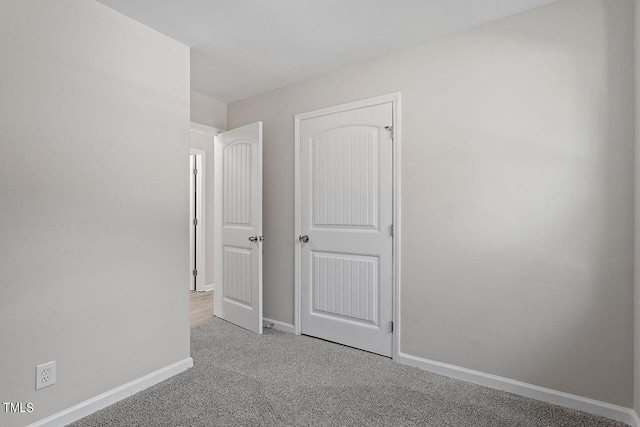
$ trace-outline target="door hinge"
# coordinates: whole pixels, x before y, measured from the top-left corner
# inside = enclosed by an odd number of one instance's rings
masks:
[[[394,225],[392,225],[394,224],[390,225],[390,236],[393,237],[394,235]]]
[[[390,323],[390,332],[393,333],[394,331],[394,323],[392,320]]]
[[[193,169],[193,174],[196,175],[198,174],[198,169],[196,168]]]
[[[195,268],[193,271],[193,276],[197,276],[198,274],[198,272]]]
[[[393,141],[394,139],[394,128],[391,124],[391,126],[385,126],[385,128],[388,132],[389,130],[391,140]]]
[[[193,225],[196,226],[198,225],[198,221],[197,219],[193,219]]]

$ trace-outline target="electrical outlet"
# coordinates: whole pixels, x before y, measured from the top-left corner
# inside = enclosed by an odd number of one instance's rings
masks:
[[[56,362],[52,361],[41,365],[36,366],[36,390],[55,384],[56,378]]]

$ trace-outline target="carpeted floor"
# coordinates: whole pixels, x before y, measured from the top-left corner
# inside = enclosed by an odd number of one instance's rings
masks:
[[[312,338],[268,330],[260,337],[216,318],[212,318],[192,329],[192,353],[194,368],[76,422],[74,426],[373,426],[624,426],[624,424],[553,405],[453,379],[394,363],[390,359]]]

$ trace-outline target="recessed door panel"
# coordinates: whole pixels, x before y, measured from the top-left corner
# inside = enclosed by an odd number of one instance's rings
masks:
[[[251,213],[252,172],[252,145],[250,141],[238,141],[224,148],[224,219],[225,225],[238,225],[251,226]]]
[[[350,126],[333,130],[312,138],[310,142],[313,160],[312,167],[312,207],[314,227],[346,227],[366,229],[377,228],[379,211],[379,129],[375,127]]]
[[[225,246],[224,251],[223,270],[224,268],[223,281],[224,298],[251,308],[252,304],[252,284],[253,280],[252,273],[252,264],[253,264],[251,248],[240,248]]]
[[[348,254],[317,252],[312,252],[311,269],[312,285],[312,315],[330,316],[335,319],[348,322],[358,322],[365,325],[377,326],[379,322],[378,302],[379,298],[379,288],[378,257]]]

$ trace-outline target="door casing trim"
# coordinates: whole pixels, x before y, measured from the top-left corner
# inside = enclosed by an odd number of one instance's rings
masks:
[[[190,251],[190,266],[189,273],[193,269],[197,270],[198,274],[195,285],[193,283],[193,275],[190,275],[190,282],[194,287],[194,291],[206,291],[206,198],[206,151],[201,149],[190,147],[190,155],[195,155],[195,162],[194,166],[198,171],[196,178],[195,192],[198,196],[194,213],[198,219],[198,226],[197,231],[194,235],[196,250],[195,254]],[[195,255],[195,265],[194,264],[191,255]],[[193,177],[192,170],[189,177]],[[189,227],[194,227],[191,222]],[[189,222],[193,221],[191,217]]]
[[[394,326],[392,345],[392,358],[396,362],[400,353],[401,333],[401,250],[401,112],[401,92],[379,96],[295,115],[295,123],[294,136],[295,140],[294,151],[295,161],[294,232],[294,331],[298,336],[301,332],[300,315],[300,288],[301,284],[300,275],[301,247],[298,237],[301,233],[301,202],[300,167],[300,128],[301,121],[328,115],[392,102],[393,126],[393,193],[392,197],[393,211],[393,224],[394,230],[393,239],[392,274],[392,315]]]

